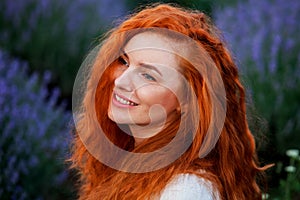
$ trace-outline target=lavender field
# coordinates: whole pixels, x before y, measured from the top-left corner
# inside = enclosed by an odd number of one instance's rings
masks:
[[[68,170],[68,165],[65,161],[68,157],[73,121],[70,108],[72,89],[77,70],[86,55],[99,41],[102,34],[117,23],[137,5],[136,1],[81,0],[1,0],[0,5],[0,169],[0,199],[76,199],[76,187],[74,174]],[[238,65],[241,77],[247,90],[250,128],[256,137],[262,165],[272,163],[276,164],[267,173],[269,187],[263,197],[265,199],[292,200],[300,199],[300,36],[300,0],[235,0],[217,1],[193,0],[183,5],[207,11],[224,35],[224,39],[232,52]]]

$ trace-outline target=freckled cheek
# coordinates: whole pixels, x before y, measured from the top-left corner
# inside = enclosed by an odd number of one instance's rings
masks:
[[[176,96],[168,89],[164,87],[149,87],[142,88],[137,91],[138,98],[139,98],[142,103],[147,105],[150,106],[157,104],[161,105],[165,107],[169,107],[171,105],[178,104]]]

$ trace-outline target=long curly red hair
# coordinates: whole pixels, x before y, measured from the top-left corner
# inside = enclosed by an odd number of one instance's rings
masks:
[[[186,173],[195,174],[210,181],[222,200],[258,199],[262,198],[261,190],[257,183],[257,179],[263,172],[265,168],[258,167],[256,151],[254,138],[248,127],[246,116],[245,91],[239,79],[237,68],[229,52],[224,45],[219,33],[206,15],[200,12],[181,8],[173,5],[165,4],[160,4],[147,7],[133,15],[107,34],[106,38],[94,62],[87,85],[83,102],[81,116],[77,122],[71,157],[72,167],[78,169],[80,176],[80,184],[79,199],[148,199],[154,195],[159,194],[175,175]],[[197,103],[199,107],[199,126],[196,132],[191,145],[179,158],[169,165],[154,171],[142,173],[130,173],[116,170],[103,164],[88,151],[79,135],[85,135],[86,139],[96,130],[93,123],[99,123],[108,138],[120,148],[133,152],[151,152],[170,142],[174,137],[180,123],[180,117],[174,120],[172,124],[160,133],[146,140],[140,145],[135,147],[133,137],[125,133],[112,121],[108,117],[108,107],[114,84],[115,62],[111,63],[109,58],[121,51],[128,40],[132,37],[124,34],[115,39],[109,40],[118,34],[139,28],[155,28],[165,28],[190,37],[199,44],[209,55],[218,69],[223,80],[226,93],[226,118],[218,141],[209,154],[202,158],[199,157],[199,152],[210,121],[211,104],[207,87],[204,79],[191,65],[183,63],[185,77],[190,84],[198,99]],[[92,109],[96,114],[96,121],[91,115]],[[102,66],[109,66],[103,71]],[[199,169],[206,172],[199,174]],[[99,80],[99,73],[103,76]],[[155,159],[165,159],[159,157]]]

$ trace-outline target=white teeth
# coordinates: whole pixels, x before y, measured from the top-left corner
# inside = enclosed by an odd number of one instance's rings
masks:
[[[115,95],[117,101],[123,104],[128,105],[134,106],[135,104],[118,96],[119,95]]]

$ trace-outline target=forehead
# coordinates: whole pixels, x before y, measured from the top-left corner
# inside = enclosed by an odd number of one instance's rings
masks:
[[[156,33],[149,32],[145,32],[136,35],[128,41],[124,48],[125,53],[131,55],[133,59],[138,61],[155,63],[172,67],[178,66],[179,61],[176,55],[176,49],[173,44],[175,42],[166,37]]]
[[[174,51],[174,50],[171,45],[173,41],[169,38],[166,37],[161,34],[152,32],[144,32],[136,35],[131,38],[125,47],[130,49],[133,48],[152,48],[163,49],[167,51]]]

